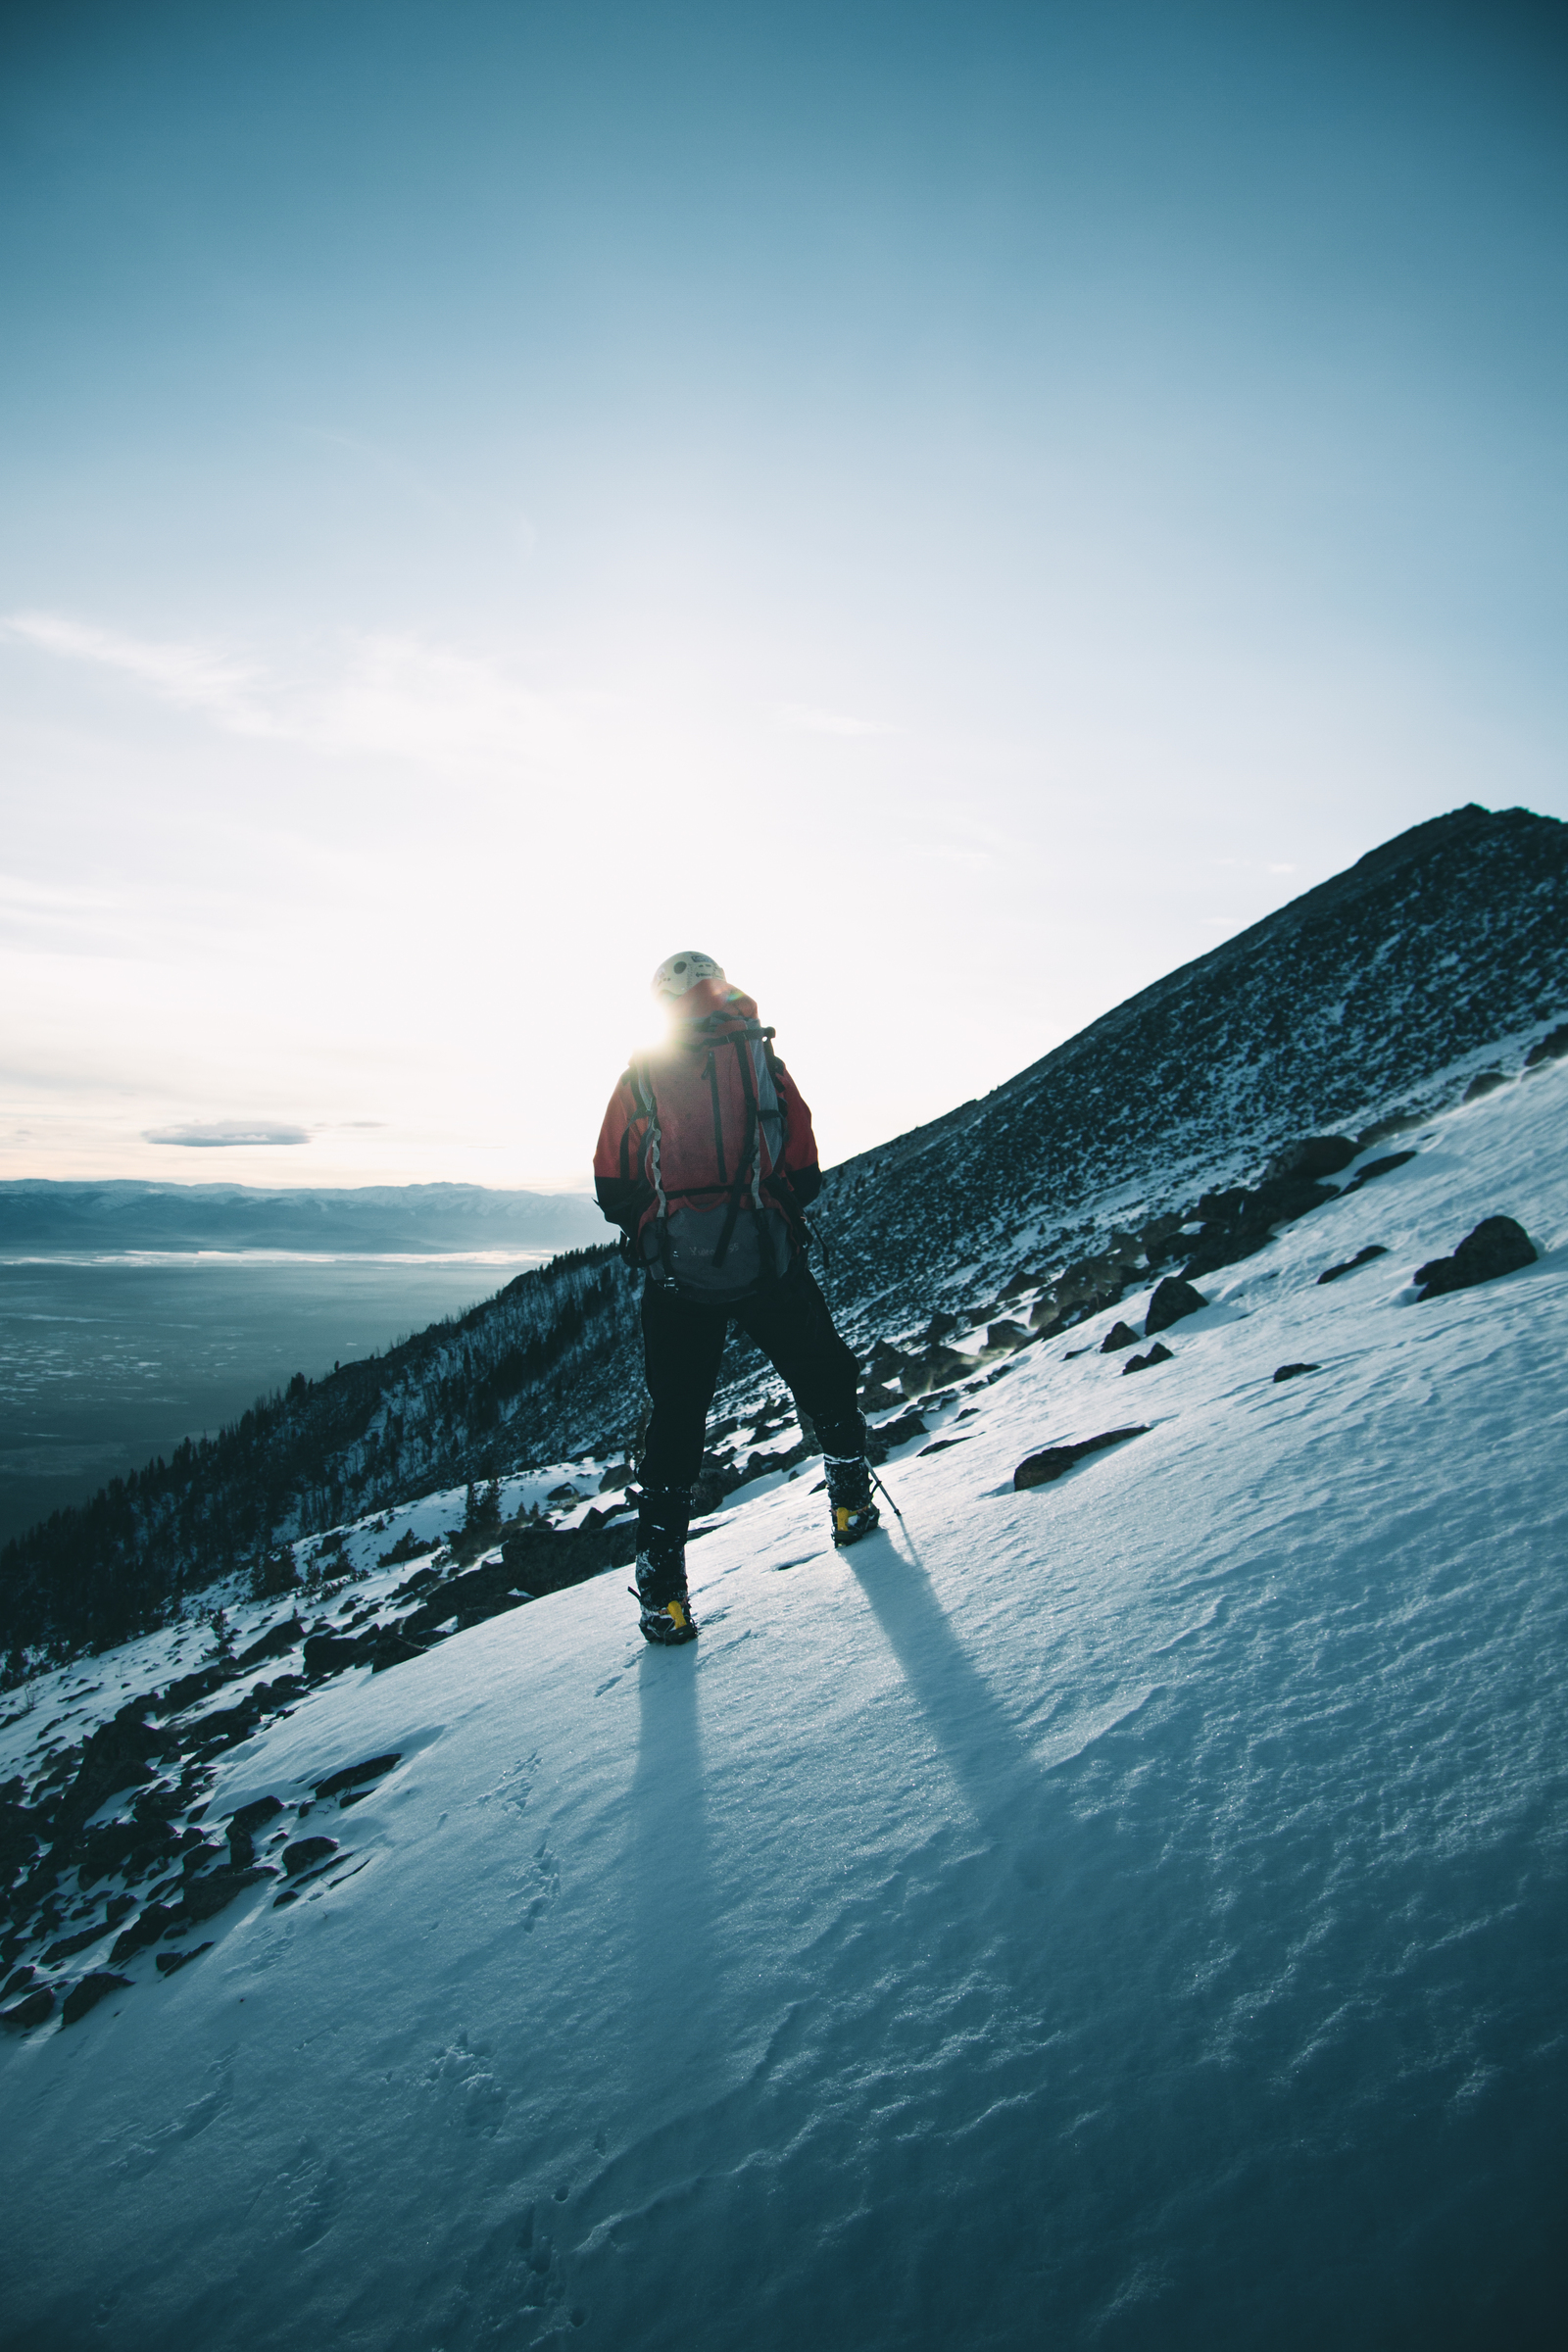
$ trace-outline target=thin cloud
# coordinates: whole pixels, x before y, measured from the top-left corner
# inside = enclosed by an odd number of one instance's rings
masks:
[[[52,613],[21,612],[0,619],[0,629],[42,653],[111,670],[166,704],[196,713],[230,733],[268,738],[341,757],[377,754],[442,764],[457,756],[513,758],[562,750],[568,732],[555,705],[480,658],[408,634],[354,635],[343,646],[333,674],[309,682],[287,679],[198,643],[143,640]]]
[[[205,713],[232,730],[251,734],[274,732],[255,701],[258,672],[209,648],[173,641],[144,641],[49,612],[22,612],[5,616],[5,631],[53,656],[88,662],[125,676],[165,703]]]
[[[312,1140],[306,1128],[291,1124],[224,1120],[144,1131],[143,1140],[150,1144],[204,1149],[268,1146],[301,1146]]]

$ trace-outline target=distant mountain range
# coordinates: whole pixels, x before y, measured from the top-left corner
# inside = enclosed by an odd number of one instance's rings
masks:
[[[1493,812],[1472,805],[1405,833],[1256,925],[1130,1000],[990,1095],[831,1171],[812,1215],[830,1246],[823,1277],[834,1310],[876,1380],[913,1394],[941,1373],[942,1341],[998,1317],[1019,1339],[1013,1301],[1032,1293],[1031,1330],[1070,1320],[1166,1264],[1221,1265],[1263,1246],[1271,1226],[1334,1198],[1289,1149],[1327,1128],[1352,1139],[1328,1153],[1333,1167],[1477,1086],[1502,1085],[1568,1043],[1568,825],[1520,809]],[[524,1274],[460,1319],[259,1405],[236,1426],[19,1539],[0,1553],[0,1638],[14,1647],[118,1640],[272,1544],[466,1481],[631,1445],[645,1407],[633,1287],[603,1245]],[[764,1384],[761,1358],[732,1339],[723,1411],[740,1411]],[[402,1229],[433,1237],[495,1231],[452,1221]],[[403,1200],[384,1194],[253,1197],[277,1201]],[[463,1200],[464,1187],[414,1190]]]
[[[268,1190],[230,1185],[186,1185],[126,1181],[93,1183],[24,1180],[0,1183],[0,1254],[24,1252],[272,1250],[304,1252],[420,1253],[498,1250],[560,1250],[600,1241],[606,1228],[596,1205],[587,1194],[543,1194],[448,1183],[344,1189]]]

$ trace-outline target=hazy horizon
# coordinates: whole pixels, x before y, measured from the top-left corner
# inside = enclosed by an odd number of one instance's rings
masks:
[[[988,1091],[1119,1002],[1408,827],[1470,800],[1568,816],[1564,613],[1564,32],[1537,8],[1028,6],[723,8],[279,1],[263,19],[162,0],[132,12],[64,1],[0,28],[6,371],[0,385],[0,759],[5,766],[0,1175],[317,1188],[429,1181],[579,1192],[610,1085],[648,1026],[647,975],[675,947],[704,948],[760,1000],[835,1162]]]

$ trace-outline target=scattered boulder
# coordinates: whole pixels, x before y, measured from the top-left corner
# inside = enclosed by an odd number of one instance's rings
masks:
[[[1008,1317],[991,1322],[987,1327],[984,1342],[984,1351],[988,1353],[1014,1351],[1029,1344],[1033,1336],[1024,1324]]]
[[[1484,1098],[1513,1082],[1509,1074],[1494,1068],[1481,1071],[1473,1077],[1461,1098],[1462,1104],[1468,1104]]]
[[[382,1778],[393,1770],[401,1759],[401,1751],[393,1751],[339,1770],[314,1786],[315,1799],[323,1800]],[[282,1810],[273,1799],[269,1801],[274,1810]]]
[[[130,1987],[132,1980],[105,1971],[91,1973],[79,1981],[65,1997],[62,2007],[62,2029],[77,2022],[114,1991]]]
[[[305,1676],[312,1681],[325,1678],[363,1662],[358,1640],[352,1637],[326,1632],[312,1635],[305,1640],[303,1656]]]
[[[1085,1457],[1148,1432],[1146,1424],[1119,1428],[1085,1441],[1045,1448],[1029,1456],[1015,1468],[1013,1483],[1014,1491],[1026,1491],[1054,1482]]]
[[[110,1966],[119,1966],[177,1927],[180,1915],[176,1907],[159,1902],[150,1905],[119,1936],[110,1953]]]
[[[1316,1278],[1320,1286],[1337,1281],[1363,1265],[1389,1253],[1385,1245],[1368,1245],[1349,1259],[1330,1266]]]
[[[33,1964],[24,1964],[15,1970],[0,1989],[0,2001],[10,2001],[13,1997],[32,1984],[37,1973]]]
[[[253,1837],[256,1831],[274,1818],[284,1809],[277,1796],[270,1794],[236,1810],[229,1820],[229,1833],[231,1840],[236,1834]]]
[[[103,1937],[108,1931],[108,1921],[97,1921],[87,1928],[58,1940],[49,1946],[42,1955],[44,1965],[52,1966],[78,1953]]]
[[[1125,1321],[1118,1320],[1107,1333],[1101,1344],[1100,1353],[1109,1353],[1137,1344],[1139,1336]]]
[[[1307,1362],[1296,1362],[1279,1366],[1271,1377],[1276,1385],[1306,1374],[1314,1373],[1320,1369],[1319,1364]]]
[[[1538,1253],[1522,1227],[1507,1215],[1495,1215],[1483,1220],[1447,1258],[1432,1260],[1417,1269],[1413,1278],[1424,1299],[1494,1280],[1537,1261]]]
[[[175,1680],[163,1691],[158,1710],[166,1716],[181,1712],[208,1696],[229,1680],[238,1669],[231,1660],[205,1667]]]
[[[187,1885],[176,1916],[179,1929],[204,1922],[227,1906],[249,1886],[277,1876],[276,1870],[269,1865],[257,1865],[244,1869],[222,1869],[194,1879]]]
[[[196,1958],[216,1947],[209,1941],[198,1946],[180,1949],[156,1955],[155,1965],[160,1975],[167,1977],[172,1975]]]
[[[1304,1178],[1315,1182],[1338,1173],[1355,1157],[1360,1147],[1355,1140],[1341,1135],[1322,1135],[1301,1139],[1284,1148],[1265,1164],[1264,1180],[1279,1178]]]
[[[303,1639],[305,1629],[300,1619],[296,1616],[270,1629],[236,1656],[234,1663],[236,1672],[243,1672],[290,1650]]]
[[[925,1437],[928,1433],[926,1422],[918,1412],[909,1411],[867,1432],[866,1450],[873,1467],[880,1467],[889,1457],[891,1451],[917,1437]]]
[[[1145,1336],[1151,1338],[1188,1316],[1201,1310],[1209,1301],[1184,1277],[1166,1277],[1156,1286],[1145,1317]]]
[[[123,1788],[143,1785],[158,1777],[152,1759],[163,1754],[166,1743],[164,1736],[144,1723],[139,1702],[132,1702],[92,1733],[84,1742],[75,1776],[56,1808],[52,1832],[56,1842],[74,1837],[109,1796]]]
[[[1418,1154],[1413,1149],[1381,1156],[1369,1162],[1359,1170],[1345,1191],[1346,1197],[1404,1165]]]
[[[313,1836],[285,1844],[282,1857],[284,1872],[291,1881],[334,1855],[339,1849],[339,1841],[329,1837]]]
[[[1526,1054],[1524,1066],[1526,1070],[1537,1068],[1551,1060],[1568,1056],[1568,1022],[1559,1025],[1537,1042]]]
[[[55,2003],[55,1991],[50,1985],[41,1985],[8,2008],[0,2009],[0,2026],[12,2031],[26,2031],[44,2023],[52,2015]]]
[[[192,1733],[205,1749],[236,1744],[251,1736],[260,1722],[263,1707],[254,1695],[248,1695],[232,1707],[214,1711],[192,1726]]]
[[[1174,1246],[1185,1218],[1180,1211],[1158,1214],[1142,1228],[1139,1237],[1145,1254],[1151,1266],[1167,1261],[1175,1251]]]
[[[1155,1346],[1145,1354],[1132,1356],[1123,1367],[1124,1375],[1152,1367],[1164,1361],[1172,1360],[1173,1351],[1157,1341]]]
[[[1410,1110],[1393,1114],[1375,1122],[1359,1133],[1356,1140],[1358,1149],[1365,1150],[1424,1124],[1424,1115],[1418,1111]]]

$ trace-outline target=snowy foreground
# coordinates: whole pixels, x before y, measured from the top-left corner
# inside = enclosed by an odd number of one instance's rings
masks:
[[[1200,1285],[1212,1303],[1166,1334],[1173,1360],[1131,1376],[1097,1344],[1136,1298],[960,1391],[884,1473],[908,1524],[836,1556],[813,1472],[743,1491],[691,1553],[702,1639],[693,1651],[645,1650],[620,1573],[516,1609],[390,1673],[343,1675],[223,1760],[208,1820],[268,1794],[298,1805],[328,1773],[395,1750],[401,1759],[351,1811],[318,1800],[302,1828],[340,1838],[344,1862],[282,1909],[263,1885],[211,1923],[213,1949],[166,1978],[142,1952],[125,1992],[0,2046],[3,2340],[11,2352],[331,2345],[428,2352],[564,2340],[602,2347],[1520,2346],[1558,2340],[1568,2053],[1564,2001],[1568,1298],[1567,1064],[1557,1064],[1407,1137],[1416,1158]],[[1525,1225],[1541,1262],[1483,1287],[1417,1303],[1408,1275],[1496,1211]],[[1035,1493],[1010,1486],[1025,1454],[1136,1422],[1149,1429]],[[1375,1242],[1391,1253],[1325,1288],[1316,1275]],[[159,1661],[146,1643],[118,1666],[142,1689]]]

